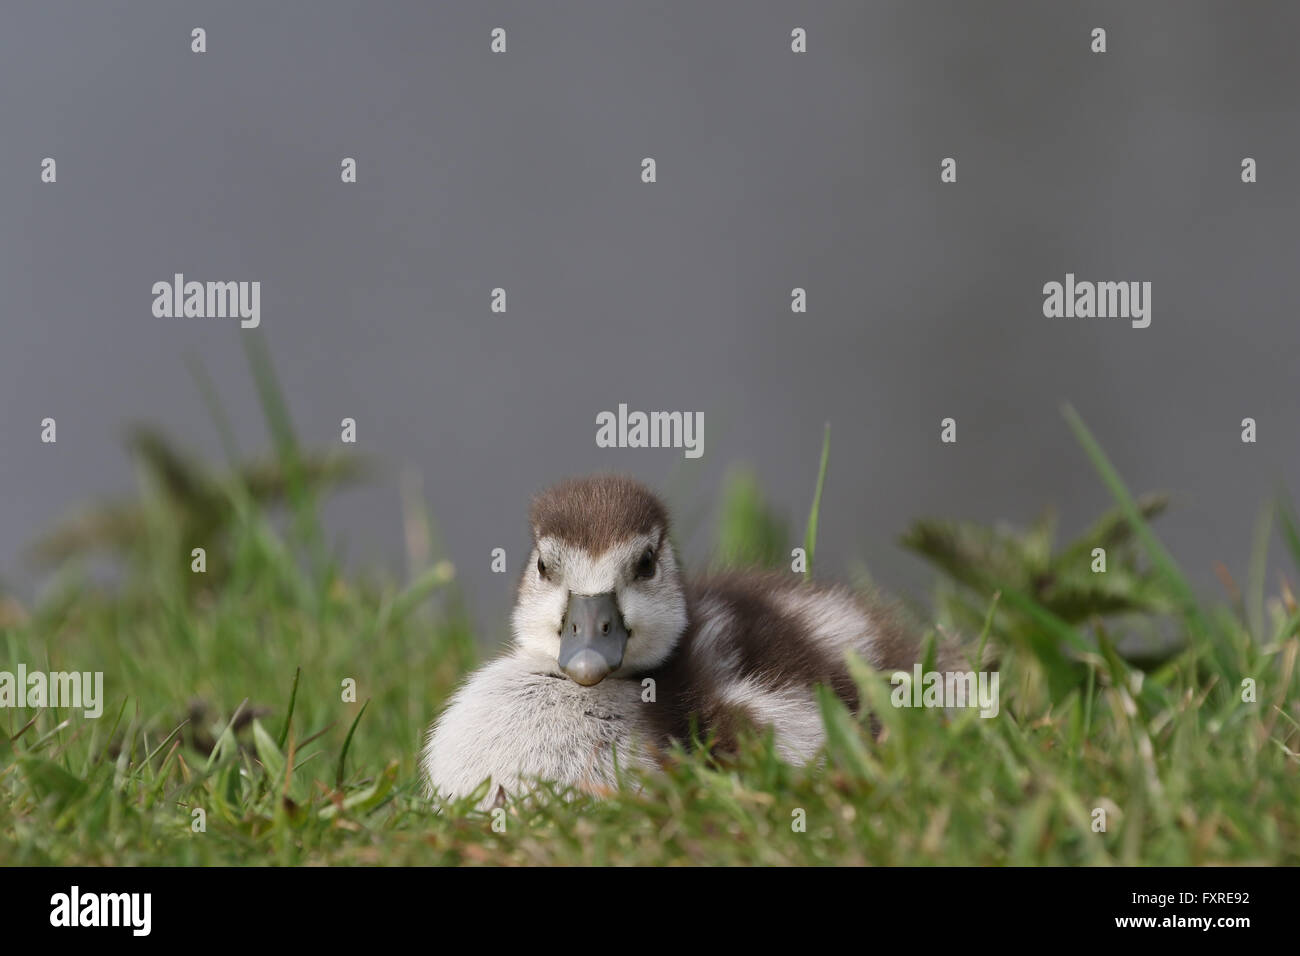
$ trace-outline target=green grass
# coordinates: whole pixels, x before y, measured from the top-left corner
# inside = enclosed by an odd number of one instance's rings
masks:
[[[0,602],[0,669],[104,671],[106,712],[96,721],[66,710],[0,710],[0,864],[1114,864],[1300,863],[1300,727],[1296,701],[1299,616],[1286,585],[1271,599],[1262,580],[1269,537],[1261,533],[1243,600],[1205,607],[1149,528],[1158,500],[1132,498],[1077,415],[1066,416],[1118,505],[1083,537],[1053,552],[1049,519],[1021,533],[949,522],[918,521],[903,542],[932,560],[941,573],[932,625],[1000,649],[1001,712],[995,719],[889,707],[883,678],[859,667],[859,680],[885,728],[878,741],[832,697],[821,699],[829,736],[824,760],[809,769],[782,764],[767,739],[753,737],[733,759],[678,753],[664,773],[641,777],[605,800],[543,792],[498,822],[463,805],[437,812],[423,800],[415,759],[425,727],[478,655],[445,561],[433,561],[408,584],[345,577],[324,547],[311,476],[266,363],[257,372],[271,420],[291,521],[278,523],[238,469],[227,480],[205,475],[205,501],[221,488],[219,519],[184,520],[194,501],[151,481],[135,514],[139,532],[113,538],[126,557],[127,579],[113,592],[93,587],[69,570],[33,610]],[[718,538],[722,555],[784,555],[752,481],[741,481]],[[1300,536],[1288,505],[1276,516],[1292,558],[1300,564]],[[826,456],[824,448],[806,546],[811,562]],[[208,574],[190,573],[189,548],[208,546]],[[1088,570],[1098,541],[1109,550],[1105,576]],[[1241,685],[1256,680],[1256,702],[1242,702]],[[1093,831],[1094,809],[1106,810],[1106,832]],[[192,828],[196,807],[207,815],[203,833]],[[355,681],[356,701],[342,699],[347,679]]]

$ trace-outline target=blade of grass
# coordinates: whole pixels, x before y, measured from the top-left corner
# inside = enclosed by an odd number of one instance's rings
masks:
[[[233,747],[237,748],[235,742],[233,729],[235,722],[244,708],[249,703],[246,697],[236,708],[227,724],[218,737],[205,766],[205,770],[211,770],[219,755]]]
[[[977,669],[983,665],[985,649],[991,633],[992,624],[1001,595],[1001,591],[995,591],[992,597],[984,624],[980,634],[974,664]]]
[[[1266,505],[1261,511],[1256,521],[1247,575],[1245,604],[1250,631],[1260,640],[1266,639],[1265,594],[1268,552],[1272,525],[1273,509]]]
[[[148,753],[142,764],[142,768],[147,768],[154,758],[162,749],[170,741],[180,732],[180,730],[190,722],[188,717],[179,724],[160,742],[158,746]]]
[[[296,668],[284,725],[276,742],[278,748],[283,749],[288,738],[295,706],[301,672],[301,667]]]
[[[830,424],[826,423],[824,430],[824,437],[815,492],[805,534],[805,545],[806,563],[805,578],[810,579],[812,575],[814,555],[818,528],[819,514],[825,478],[828,466],[830,438]]]
[[[336,789],[342,790],[346,757],[352,740],[358,725],[370,702],[369,697],[363,704],[352,724],[347,735],[338,761],[335,780]]]
[[[1300,570],[1300,521],[1297,521],[1296,514],[1289,497],[1285,490],[1280,490],[1277,497],[1277,513],[1280,520],[1282,535],[1287,545],[1297,569]]]
[[[192,354],[187,353],[184,360],[193,377],[216,428],[225,454],[231,467],[238,468],[242,459],[231,427],[218,398],[215,387],[201,362]]]
[[[1190,586],[1173,559],[1156,537],[1142,516],[1136,502],[1117,472],[1077,412],[1068,404],[1063,407],[1063,414],[1102,480],[1118,503],[1146,549],[1153,564],[1171,591],[1188,624],[1199,636],[1207,638],[1211,635],[1211,626],[1201,610]]]
[[[318,575],[324,575],[328,572],[322,533],[314,494],[306,478],[301,455],[286,402],[278,383],[265,339],[260,334],[242,337],[258,394],[285,478],[287,494],[294,512],[298,531],[307,545]]]

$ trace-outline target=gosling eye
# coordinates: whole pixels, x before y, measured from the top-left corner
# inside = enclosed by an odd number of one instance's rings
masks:
[[[656,556],[653,549],[648,547],[639,558],[635,567],[635,577],[638,579],[647,579],[654,576],[656,569]]]

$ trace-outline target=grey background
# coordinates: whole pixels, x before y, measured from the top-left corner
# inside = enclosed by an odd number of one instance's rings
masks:
[[[220,443],[182,356],[195,353],[215,379],[245,451],[269,448],[239,336],[265,333],[303,440],[336,443],[342,416],[358,419],[361,449],[392,465],[388,479],[331,500],[328,528],[353,562],[403,567],[397,469],[414,467],[488,642],[504,635],[530,492],[566,474],[616,468],[674,490],[689,556],[704,559],[714,499],[728,464],[752,462],[775,503],[800,526],[810,501],[824,420],[834,427],[820,559],[836,574],[860,557],[886,586],[923,594],[932,575],[894,542],[911,517],[929,514],[1024,523],[1048,503],[1076,530],[1109,501],[1059,414],[1062,401],[1074,402],[1133,487],[1176,492],[1162,537],[1207,590],[1215,560],[1243,575],[1255,513],[1282,480],[1300,493],[1297,272],[1300,157],[1300,7],[1292,3],[750,3],[6,3],[0,33],[0,580],[21,592],[40,591],[21,548],[75,504],[134,487],[120,432],[128,421],[153,421],[216,460]],[[193,279],[262,281],[262,329],[243,333],[235,320],[153,318],[150,286],[180,270]],[[595,448],[595,414],[618,406],[705,412],[705,455]],[[1043,318],[1041,286],[1071,271],[1083,279],[1152,281],[1153,324]],[[359,184],[339,183],[341,157],[359,159]],[[58,418],[58,445],[39,444],[42,417]],[[956,416],[959,443],[940,445],[938,422]],[[1108,28],[1109,53],[1089,53],[1091,27]],[[489,551],[507,548],[510,574],[489,573]],[[809,289],[810,313],[790,314],[793,286]],[[508,289],[508,314],[489,313],[489,289]],[[789,30],[806,27],[811,52],[792,55]],[[659,183],[639,183],[641,157],[657,158]],[[42,157],[57,158],[58,185],[38,182]],[[493,26],[508,29],[509,53],[488,52]],[[1242,445],[1239,421],[1258,419],[1260,443]],[[958,184],[939,183],[939,161],[958,159]],[[1256,157],[1260,183],[1241,185],[1239,163]],[[208,53],[190,53],[191,27],[208,29]]]

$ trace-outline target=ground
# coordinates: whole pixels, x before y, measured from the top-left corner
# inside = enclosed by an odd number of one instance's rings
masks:
[[[724,761],[699,751],[674,755],[666,769],[604,796],[549,793],[493,816],[462,806],[435,808],[424,797],[416,760],[422,735],[450,691],[482,655],[460,611],[452,566],[436,560],[409,585],[345,576],[322,549],[312,494],[292,442],[280,442],[293,521],[276,523],[242,478],[217,484],[230,506],[212,521],[177,520],[175,499],[148,499],[139,533],[128,537],[126,581],[111,590],[92,585],[70,565],[33,607],[0,597],[0,669],[103,671],[104,716],[89,720],[77,708],[0,710],[0,864],[1137,864],[1300,863],[1300,729],[1297,706],[1300,614],[1286,582],[1273,598],[1254,577],[1220,607],[1194,596],[1146,523],[1157,507],[1131,498],[1077,419],[1072,422],[1119,506],[1086,537],[1053,554],[1043,525],[1017,537],[949,522],[918,522],[906,541],[942,569],[939,589],[923,606],[929,625],[997,650],[1001,699],[998,715],[891,707],[887,677],[859,668],[860,682],[882,725],[879,737],[830,698],[823,703],[829,741],[824,759],[806,769],[784,765],[761,735]],[[720,544],[727,561],[767,561],[789,551],[774,519],[758,512],[753,484],[741,482],[740,502],[729,502]],[[1118,652],[1116,637],[1172,628],[1176,641],[1159,653]],[[206,571],[193,572],[187,535],[199,525],[209,537]],[[1291,555],[1300,563],[1300,541],[1289,509],[1277,511]],[[1109,548],[1105,578],[1093,568],[1093,546]]]

